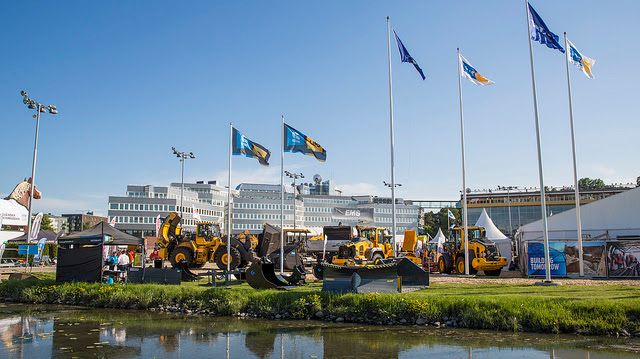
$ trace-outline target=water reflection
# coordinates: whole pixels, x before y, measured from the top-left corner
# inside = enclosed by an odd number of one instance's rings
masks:
[[[226,358],[357,358],[369,356],[379,358],[421,358],[425,357],[470,358],[508,357],[531,358],[583,358],[636,357],[640,352],[640,342],[635,339],[589,338],[570,336],[520,335],[507,333],[424,329],[415,327],[380,327],[330,324],[318,322],[273,322],[227,318],[207,318],[183,317],[156,313],[109,310],[85,310],[56,307],[41,307],[13,305],[0,306],[0,357],[17,358],[151,358],[196,358],[203,357]]]

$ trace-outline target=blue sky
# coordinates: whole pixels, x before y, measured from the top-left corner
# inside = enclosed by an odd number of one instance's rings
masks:
[[[0,59],[0,118],[3,128],[0,192],[7,194],[16,182],[30,174],[34,124],[18,93],[23,88],[42,102],[58,104],[60,115],[42,119],[37,181],[43,196],[35,208],[56,213],[91,209],[105,214],[108,195],[124,193],[126,184],[165,184],[179,180],[179,162],[170,153],[171,146],[194,152],[198,159],[187,162],[187,180],[216,179],[226,184],[228,123],[233,122],[246,136],[272,149],[272,165],[267,169],[244,157],[234,157],[233,182],[278,182],[279,163],[280,115],[284,113],[288,123],[315,139],[328,150],[325,164],[299,154],[286,154],[285,168],[334,179],[347,194],[387,194],[381,182],[389,179],[388,101],[385,16],[391,16],[393,27],[428,76],[423,82],[410,64],[401,64],[394,44],[393,55],[397,182],[402,183],[398,196],[415,199],[456,199],[461,186],[456,51],[457,46],[477,70],[497,83],[492,87],[480,87],[464,82],[468,188],[493,188],[498,185],[536,186],[538,179],[524,3],[510,0],[474,2],[461,1],[234,1],[146,1],[124,2],[36,1],[7,3],[3,6],[0,36],[3,49]],[[572,67],[576,127],[580,177],[599,177],[608,182],[633,182],[638,175],[637,140],[639,129],[637,99],[640,1],[551,1],[535,0],[532,4],[555,33],[567,31],[571,40],[585,54],[597,60],[592,81]],[[572,176],[564,56],[559,53],[534,42],[546,184],[555,185],[571,184]]]

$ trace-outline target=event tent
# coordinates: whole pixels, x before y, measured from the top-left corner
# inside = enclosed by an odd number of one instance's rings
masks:
[[[49,230],[40,230],[36,238],[36,241],[42,239],[42,238],[46,238],[46,242],[54,242],[57,240],[58,236],[59,235],[54,232]],[[16,238],[9,240],[9,242],[27,242],[27,234],[24,234]]]
[[[107,223],[101,222],[90,228],[81,232],[76,232],[60,238],[58,239],[66,241],[79,240],[92,237],[101,237],[106,235],[110,238],[109,242],[104,244],[113,245],[143,245],[143,239],[139,238],[118,230]]]
[[[632,189],[581,206],[581,219],[583,231],[583,235],[593,239],[607,237],[611,239],[621,236],[640,236],[640,186]],[[549,240],[560,240],[564,239],[577,240],[576,219],[576,212],[574,208],[563,212],[555,214],[547,218],[549,236]],[[518,234],[523,241],[542,240],[542,219],[523,226],[519,228]]]
[[[496,243],[501,255],[507,259],[508,263],[510,263],[512,259],[512,241],[497,228],[487,213],[485,209],[483,209],[482,212],[475,225],[477,226],[484,227],[486,231],[486,238]]]
[[[428,242],[431,243],[436,243],[440,245],[444,244],[446,240],[446,238],[443,233],[441,229],[439,229],[437,234]]]

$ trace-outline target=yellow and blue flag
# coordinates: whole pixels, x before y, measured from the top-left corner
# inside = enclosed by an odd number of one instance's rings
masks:
[[[263,146],[248,139],[239,131],[234,127],[232,131],[232,155],[241,155],[250,158],[254,158],[258,160],[261,165],[269,166],[268,160],[270,156],[270,151]]]
[[[489,85],[494,83],[494,82],[483,76],[460,54],[460,63],[462,76],[468,79],[473,83],[477,85]]]
[[[401,58],[401,61],[404,62],[411,63],[419,73],[422,79],[425,80],[426,78],[423,72],[423,71],[417,63],[415,59],[408,53],[408,51],[394,30],[394,34],[400,54]]]
[[[302,153],[306,155],[313,156],[318,160],[322,162],[326,161],[326,150],[320,145],[316,141],[290,126],[285,123],[284,134],[284,152],[295,152]]]
[[[529,27],[531,36],[531,40],[537,41],[546,46],[552,49],[556,49],[563,53],[566,52],[559,42],[559,36],[552,32],[550,30],[539,15],[529,3],[527,3],[528,9]]]
[[[596,61],[595,60],[583,55],[575,46],[575,45],[568,40],[569,48],[569,59],[571,63],[572,63],[582,70],[582,71],[588,78],[593,79],[592,68]]]

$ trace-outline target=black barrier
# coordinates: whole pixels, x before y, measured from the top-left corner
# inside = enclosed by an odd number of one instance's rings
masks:
[[[382,293],[393,293],[401,291],[401,287],[400,278],[397,272],[397,263],[393,263],[374,266],[339,266],[327,263],[323,263],[323,291],[338,293],[346,293],[350,292],[357,293],[369,293],[373,292]]]
[[[407,258],[402,258],[398,261],[397,268],[397,273],[401,278],[402,286],[416,286],[425,287],[429,286],[429,273],[409,259]]]
[[[145,283],[168,284],[174,284],[179,285],[181,282],[181,272],[175,269],[165,268],[162,269],[149,267],[144,269],[135,267],[129,269],[127,275],[127,283]]]

